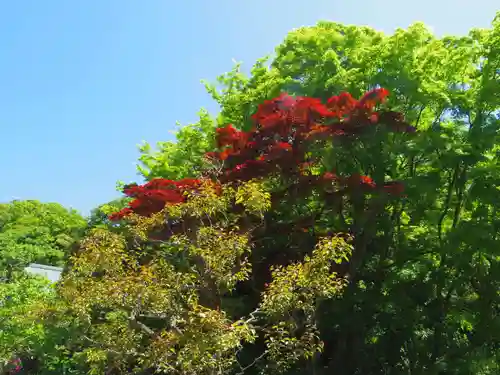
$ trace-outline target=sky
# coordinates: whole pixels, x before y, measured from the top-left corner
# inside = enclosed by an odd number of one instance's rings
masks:
[[[143,139],[154,145],[157,141],[171,140],[176,121],[185,124],[196,122],[199,109],[203,107],[214,113],[217,108],[200,83],[201,78],[211,81],[232,68],[234,59],[249,67],[259,58],[271,53],[291,29],[327,20],[350,24],[367,25],[388,33],[417,21],[423,21],[437,34],[466,34],[471,27],[489,27],[496,11],[500,10],[499,0],[379,0],[375,1],[301,0],[259,0],[245,1],[223,0],[72,0],[21,0],[0,2],[0,203],[16,199],[36,199],[45,202],[57,202],[86,214],[93,208],[120,196],[115,187],[117,181],[141,181],[136,172],[137,146]]]

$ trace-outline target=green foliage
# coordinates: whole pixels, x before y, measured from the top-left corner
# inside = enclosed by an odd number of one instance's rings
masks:
[[[268,211],[271,207],[271,194],[267,191],[262,189],[262,183],[257,181],[251,181],[243,185],[239,186],[236,192],[235,200],[236,204],[240,204],[244,207],[245,211],[253,215],[262,216],[264,212]]]
[[[14,201],[9,203],[0,204],[0,258],[0,273],[5,277],[9,273],[20,269],[32,262],[37,262],[48,265],[61,266],[68,251],[81,234],[86,224],[85,220],[75,211],[66,209],[57,203],[43,203],[36,201]]]
[[[272,316],[282,317],[292,313],[296,309],[306,310],[311,314],[315,309],[317,300],[331,298],[337,295],[346,280],[338,278],[337,273],[331,271],[332,261],[337,264],[348,261],[351,255],[352,249],[344,239],[337,237],[323,238],[317,245],[311,256],[305,256],[303,262],[292,264],[285,267],[279,266],[272,270],[273,282],[269,285],[267,293],[263,298],[262,307],[263,311]]]
[[[49,300],[55,296],[55,294],[48,281],[42,278],[26,277],[20,277],[17,282],[9,283],[0,283],[0,325],[2,328],[0,331],[0,362],[6,361],[14,355],[13,348],[18,348],[22,346],[27,342],[30,345],[37,345],[41,340],[44,334],[44,327],[34,321],[28,322],[25,317],[35,308],[35,306],[45,300]]]
[[[238,297],[235,291],[236,284],[248,281],[251,275],[251,233],[259,224],[266,209],[270,207],[270,195],[262,183],[253,181],[238,188],[224,187],[219,193],[210,183],[185,204],[166,207],[164,211],[149,217],[130,216],[121,233],[104,228],[94,228],[81,243],[80,250],[72,257],[69,270],[63,278],[59,291],[62,301],[45,316],[46,322],[77,319],[80,334],[67,338],[65,348],[73,348],[72,355],[76,363],[87,368],[88,374],[100,374],[107,370],[134,373],[151,370],[175,374],[220,374],[237,371],[240,366],[238,354],[244,346],[255,341],[258,330],[267,329],[268,355],[282,357],[291,349],[275,346],[286,332],[294,330],[294,320],[288,316],[279,318],[274,311],[286,308],[287,292],[300,297],[307,296],[307,301],[295,308],[314,314],[314,299],[337,295],[344,285],[330,269],[333,259],[339,261],[349,256],[349,248],[340,237],[321,241],[313,255],[297,266],[301,277],[291,282],[304,291],[281,291],[284,274],[293,272],[290,267],[275,272],[269,291],[265,292],[263,302],[252,314],[242,315],[232,308],[230,300]],[[319,351],[321,346],[317,339],[305,335],[294,339],[294,357],[286,362],[293,362]],[[184,228],[166,237],[159,235],[178,221],[184,223]],[[249,195],[255,199],[244,199],[244,208],[238,213],[233,209],[241,197]],[[262,321],[254,318],[256,314],[267,318]],[[281,320],[286,326],[274,328]]]
[[[32,358],[36,358],[36,362],[43,363],[43,367],[35,368],[36,374],[45,375],[57,373],[82,374],[74,364],[69,350],[64,345],[68,337],[78,335],[74,330],[73,320],[67,318],[54,324],[48,320],[43,320],[41,313],[50,315],[50,311],[61,304],[53,285],[46,279],[39,276],[29,276],[20,274],[11,283],[0,283],[0,368],[13,358],[21,358],[27,372]]]
[[[268,348],[268,354],[273,364],[268,364],[268,369],[272,369],[273,373],[286,371],[296,362],[303,358],[308,359],[312,358],[323,350],[323,345],[317,325],[317,317],[318,305],[323,301],[340,296],[342,291],[347,284],[348,280],[340,277],[336,272],[332,271],[332,262],[337,265],[349,260],[353,247],[340,237],[322,238],[310,256],[305,256],[303,262],[298,262],[285,267],[281,266],[275,267],[272,271],[272,280],[262,298],[261,311],[269,317],[270,327],[267,332],[266,337]]]
[[[103,227],[112,227],[113,225],[109,220],[108,216],[112,213],[120,210],[126,206],[129,200],[130,199],[124,198],[119,198],[109,202],[101,205],[92,210],[88,219],[88,228]]]
[[[356,256],[358,282],[350,286],[341,301],[322,304],[323,314],[319,324],[322,338],[328,342],[323,356],[329,372],[341,374],[368,373],[407,373],[492,374],[498,371],[499,355],[498,317],[499,295],[498,219],[500,170],[497,160],[500,100],[500,15],[496,16],[490,29],[472,29],[468,36],[436,38],[423,24],[418,23],[389,35],[365,27],[349,26],[328,22],[292,31],[277,49],[275,58],[268,64],[265,58],[255,64],[249,77],[243,75],[238,67],[217,80],[221,90],[207,83],[207,89],[220,106],[219,124],[231,123],[247,131],[251,125],[250,117],[258,104],[284,91],[294,94],[326,98],[341,91],[349,91],[355,96],[379,85],[390,90],[389,106],[404,113],[408,121],[419,129],[418,137],[402,144],[397,138],[375,139],[369,148],[354,148],[346,153],[333,149],[317,150],[327,167],[351,169],[366,173],[378,172],[391,178],[406,181],[408,197],[401,202],[388,204],[383,212],[366,222],[372,235],[367,253]],[[312,201],[277,204],[268,216],[276,225],[267,227],[266,250],[255,248],[254,253],[268,252],[281,246],[300,246],[281,224],[295,215],[313,217],[315,232],[337,231],[352,224],[352,217],[347,216],[345,221],[314,215],[320,204]],[[172,144],[169,153],[175,153],[176,146]],[[193,160],[200,163],[200,152]]]
[[[22,269],[32,262],[49,265],[62,266],[72,247],[83,234],[86,224],[84,218],[74,211],[66,209],[59,204],[34,201],[14,201],[0,205],[0,274],[2,278],[0,285],[0,363],[4,363],[15,355],[27,360],[32,356],[44,361],[48,373],[67,365],[67,355],[63,346],[64,338],[68,333],[68,329],[45,325],[37,318],[37,312],[59,302],[53,286],[44,278],[25,275]]]
[[[147,181],[157,177],[161,177],[171,179],[178,179],[200,175],[207,166],[207,164],[203,156],[206,151],[215,148],[213,141],[216,127],[216,123],[205,109],[199,112],[200,119],[197,123],[181,127],[175,134],[176,142],[158,142],[157,146],[157,150],[153,150],[150,145],[146,142],[139,146],[139,150],[141,154],[139,159],[140,163],[137,168],[139,172]]]

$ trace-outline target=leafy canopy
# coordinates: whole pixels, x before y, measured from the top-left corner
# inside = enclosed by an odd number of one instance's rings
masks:
[[[253,127],[252,115],[260,104],[286,91],[291,95],[313,96],[326,101],[331,95],[345,90],[356,96],[377,87],[385,87],[391,94],[386,104],[404,114],[407,121],[417,128],[417,136],[404,145],[385,143],[391,156],[382,161],[389,164],[393,179],[406,182],[405,199],[377,214],[370,229],[375,236],[361,261],[357,287],[351,287],[341,300],[325,308],[321,315],[330,319],[320,326],[325,340],[324,357],[327,368],[341,374],[413,372],[417,373],[490,374],[498,371],[498,325],[498,299],[498,203],[499,170],[497,154],[500,100],[500,15],[496,16],[490,29],[474,29],[466,36],[437,38],[422,24],[418,23],[388,36],[367,27],[349,26],[328,22],[292,31],[278,48],[270,65],[265,58],[255,64],[249,77],[242,74],[238,67],[218,79],[219,87],[207,85],[210,93],[222,108],[214,127],[231,123],[239,130],[248,131]],[[276,248],[277,257],[293,259],[290,247],[302,247],[305,243],[289,234],[285,214],[275,214],[273,228],[268,228],[267,251]],[[295,215],[308,215],[304,220],[315,230],[334,231],[352,224],[349,219],[326,223],[313,214],[319,203],[307,200],[302,206],[293,200],[284,202]],[[374,142],[372,148],[352,150],[351,159],[344,158],[341,167],[356,167],[369,175],[369,163],[381,157]],[[152,152],[158,159],[199,147],[214,152],[215,143],[208,147],[202,146],[197,137],[210,137],[211,131],[205,134],[183,139],[171,145],[168,153]],[[191,153],[191,163],[203,166],[204,152]],[[332,159],[324,158],[329,167],[337,165],[331,151]],[[152,161],[151,168],[162,167]]]
[[[43,203],[32,200],[27,201],[15,201],[8,203],[0,204],[0,262],[0,272],[5,275],[8,270],[17,270],[24,267],[33,261],[48,265],[61,266],[70,248],[78,239],[86,225],[84,218],[75,211],[67,209],[56,203]]]
[[[145,185],[127,185],[128,207],[111,217],[118,224],[94,229],[74,255],[59,292],[60,304],[38,310],[45,323],[74,330],[63,346],[73,354],[74,366],[93,374],[114,373],[238,374],[279,373],[291,374],[494,374],[498,373],[500,332],[499,228],[498,199],[500,168],[497,159],[500,122],[500,14],[488,30],[472,30],[468,36],[436,38],[421,23],[387,36],[368,28],[325,22],[289,33],[269,67],[260,59],[246,78],[237,68],[220,78],[223,90],[207,87],[222,109],[219,117],[185,129],[177,144],[166,144],[159,151],[143,150]]]
[[[384,139],[392,132],[405,132],[413,130],[397,113],[381,108],[375,111],[389,93],[383,89],[376,89],[356,100],[346,93],[332,97],[324,104],[314,98],[281,96],[260,106],[255,116],[256,126],[251,132],[241,132],[230,126],[217,129],[217,143],[221,151],[215,155],[223,165],[221,171],[210,178],[172,180],[156,178],[143,185],[127,185],[123,191],[132,199],[127,206],[109,219],[122,221],[123,232],[119,233],[102,228],[95,229],[81,244],[81,249],[73,258],[60,290],[67,307],[60,314],[78,316],[84,324],[82,328],[85,348],[79,355],[84,357],[92,373],[112,369],[119,371],[160,371],[189,374],[234,372],[249,366],[241,356],[251,347],[260,348],[259,340],[265,342],[258,367],[268,372],[284,371],[320,353],[323,347],[316,317],[320,301],[335,299],[354,276],[356,270],[348,264],[352,251],[365,251],[357,239],[351,244],[341,236],[318,232],[306,225],[296,228],[313,241],[310,252],[292,263],[270,261],[258,242],[270,232],[259,233],[263,226],[272,226],[272,215],[282,212],[298,227],[301,218],[284,211],[273,198],[294,199],[314,198],[318,203],[329,200],[321,209],[329,215],[339,214],[335,198],[357,205],[363,202],[372,205],[390,201],[390,195],[401,195],[401,184],[381,178],[376,181],[347,169],[336,175],[320,166],[323,157],[311,158],[308,150],[322,147],[336,139],[339,149],[377,137]],[[270,284],[257,286],[256,292],[245,293],[237,290],[266,276],[261,272],[268,272]],[[252,295],[259,299],[251,312],[248,306],[237,307]],[[365,218],[364,212],[354,214],[356,226]],[[289,196],[283,197],[284,187]]]

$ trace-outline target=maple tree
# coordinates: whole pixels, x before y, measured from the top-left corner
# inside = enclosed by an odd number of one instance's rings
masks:
[[[324,147],[325,142],[339,141],[338,146],[354,140],[362,135],[376,131],[381,125],[393,132],[412,132],[416,129],[406,123],[400,113],[386,110],[374,111],[376,105],[383,102],[388,94],[387,90],[381,88],[369,91],[358,102],[348,93],[332,96],[325,105],[319,99],[307,97],[293,97],[285,94],[261,104],[253,117],[257,125],[249,132],[237,130],[232,124],[216,129],[216,143],[221,152],[209,152],[206,156],[223,162],[222,174],[213,176],[222,183],[233,182],[239,183],[273,175],[283,179],[296,178],[301,190],[305,192],[317,186],[335,183],[344,193],[358,185],[367,191],[377,189],[377,184],[370,177],[357,174],[346,176],[338,176],[330,171],[314,176],[309,172],[314,165],[320,162],[316,157],[307,155],[311,146]],[[120,219],[130,213],[134,213],[145,216],[161,211],[166,203],[175,204],[184,202],[186,198],[185,192],[194,190],[201,185],[201,180],[188,178],[177,181],[155,178],[143,185],[127,185],[124,190],[125,195],[133,199],[126,208],[110,216],[112,220]],[[378,180],[385,192],[401,194],[403,189],[402,182]]]
[[[222,165],[216,171],[198,179],[171,180],[155,178],[142,185],[127,185],[123,191],[131,200],[125,208],[110,216],[110,220],[123,222],[125,232],[115,233],[97,227],[81,245],[82,249],[73,256],[68,273],[63,279],[60,291],[66,303],[59,314],[75,314],[90,324],[76,346],[84,344],[83,356],[94,371],[160,371],[189,374],[239,372],[255,368],[274,373],[308,362],[314,367],[321,368],[318,356],[330,343],[323,340],[317,319],[319,302],[339,296],[347,285],[353,281],[368,240],[360,224],[374,208],[380,210],[403,194],[403,184],[378,175],[373,179],[359,171],[354,173],[322,167],[322,158],[309,156],[313,147],[324,149],[329,144],[335,149],[355,148],[356,144],[389,137],[390,132],[412,133],[415,129],[405,122],[401,115],[383,108],[383,103],[389,92],[381,88],[372,90],[357,101],[346,93],[331,97],[325,104],[315,99],[282,95],[261,105],[254,116],[255,128],[245,133],[230,125],[217,129],[216,144],[221,151],[206,155]],[[317,230],[316,226],[304,221],[304,215],[288,216],[287,229],[301,233],[300,242],[310,241],[299,251],[278,259],[260,243],[273,231],[274,215],[284,213],[280,207],[288,200],[299,206],[309,199],[317,204],[315,220],[344,215],[353,207],[352,222],[334,232]],[[255,350],[259,352],[257,358],[248,359],[248,354]],[[273,248],[275,254],[282,249]]]

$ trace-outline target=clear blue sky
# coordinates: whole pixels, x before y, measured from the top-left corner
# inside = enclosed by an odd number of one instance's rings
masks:
[[[470,27],[488,27],[500,5],[497,0],[371,0],[342,1],[334,0],[261,0],[245,1],[223,0],[79,0],[20,0],[0,2],[0,90],[1,166],[0,202],[16,199],[35,199],[58,202],[87,214],[91,208],[119,196],[114,187],[117,180],[137,181],[135,166],[138,154],[135,146],[143,140],[153,142],[170,139],[176,121],[187,123],[196,121],[196,113],[202,106],[215,111],[214,105],[204,91],[199,79],[211,79],[232,68],[232,58],[250,65],[258,58],[271,52],[292,28],[313,24],[323,19],[352,24],[369,25],[388,32],[416,21],[424,21],[439,34],[465,34]]]

